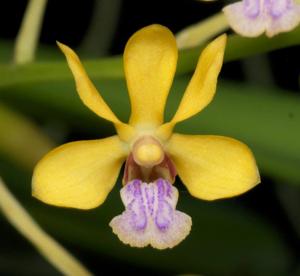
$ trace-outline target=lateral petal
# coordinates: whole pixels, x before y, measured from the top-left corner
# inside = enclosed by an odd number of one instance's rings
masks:
[[[75,80],[76,86],[77,91],[83,103],[91,110],[99,116],[115,124],[118,132],[125,141],[132,133],[132,128],[119,120],[104,100],[100,94],[97,90],[92,82],[89,78],[79,58],[73,50],[67,46],[57,41],[57,44],[66,57],[68,64],[73,75]]]
[[[196,114],[208,105],[213,98],[216,90],[217,79],[222,65],[226,42],[226,34],[220,36],[210,43],[203,51],[200,56],[197,66],[193,75],[184,94],[176,113],[171,121],[176,122],[184,120]]]
[[[173,119],[169,122],[161,126],[157,134],[164,139],[167,139],[176,123],[185,120],[201,111],[203,109],[210,103],[214,96],[216,90],[217,80],[223,62],[223,58],[226,44],[226,34],[223,34],[210,43],[203,51],[200,56],[194,73],[189,83]]]
[[[259,174],[254,157],[249,148],[244,144],[232,138],[220,136],[200,135],[189,135],[173,134],[166,148],[172,160],[175,164],[178,174],[189,191],[195,197],[206,200],[213,200],[235,196],[245,192],[252,188],[260,182]]]
[[[33,196],[46,203],[58,206],[69,207],[81,209],[88,209],[96,207],[103,203],[109,193],[116,182],[121,166],[127,155],[126,149],[117,136],[113,136],[108,138],[98,140],[82,141],[67,143],[53,150],[44,157],[37,165],[34,171],[32,182],[32,192]]]

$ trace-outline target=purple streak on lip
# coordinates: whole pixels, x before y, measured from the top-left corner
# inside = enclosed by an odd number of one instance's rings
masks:
[[[245,0],[243,1],[244,5],[244,11],[246,16],[252,19],[254,19],[258,17],[261,12],[260,4],[260,0]]]
[[[172,188],[171,190],[172,186],[167,182],[166,181],[167,187],[166,195],[170,198],[172,197]]]
[[[265,6],[267,10],[267,13],[275,20],[281,17],[284,13],[293,8],[293,2],[290,0],[269,0],[265,0]]]
[[[142,183],[140,180],[136,179],[135,179],[132,184],[132,185],[134,189],[134,196],[141,196],[141,187],[140,187]]]
[[[154,205],[153,205],[155,200],[154,193],[154,188],[153,186],[148,184],[148,187],[145,188],[145,192],[147,204],[148,210],[150,214],[150,216],[153,216],[154,210]]]
[[[132,227],[138,231],[144,230],[147,226],[147,216],[145,208],[145,204],[143,199],[141,187],[142,183],[140,180],[135,180],[128,184],[126,184],[132,186],[127,188],[127,192],[132,193],[133,191],[133,197],[134,197],[131,202],[127,205],[127,209],[130,214],[131,219],[130,219]]]
[[[159,200],[163,198],[162,197],[164,196],[165,189],[164,188],[164,183],[163,179],[159,178],[156,182],[158,191],[158,198]]]
[[[160,231],[166,231],[169,227],[169,226],[173,219],[173,210],[169,203],[167,202],[165,198],[166,192],[165,186],[170,187],[167,186],[172,185],[162,179],[159,179],[155,182],[157,183],[158,195],[158,199],[157,210],[155,218],[155,223],[157,227]]]
[[[155,217],[155,223],[158,229],[163,232],[168,230],[169,227],[173,220],[173,212],[172,208],[169,203],[168,203],[164,201],[162,202],[160,202],[159,205],[157,213]],[[164,213],[167,212],[167,214]]]

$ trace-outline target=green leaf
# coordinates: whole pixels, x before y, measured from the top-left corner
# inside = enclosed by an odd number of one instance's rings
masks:
[[[38,62],[31,64],[17,67],[5,64],[0,64],[0,88],[5,86],[42,81],[48,81],[69,80],[73,78],[61,53],[62,61],[50,61]],[[300,27],[291,32],[282,34],[270,39],[263,36],[256,38],[244,38],[237,35],[229,35],[225,56],[225,62],[244,58],[246,57],[300,44]],[[123,78],[124,76],[121,56],[117,56],[102,59],[83,61],[91,78]],[[177,75],[182,75],[194,70],[196,64],[200,53],[204,46],[198,47],[180,51],[179,56],[179,61],[177,69]],[[48,60],[49,56],[53,56],[53,53],[45,51],[45,54],[40,54],[44,60]],[[7,56],[8,49],[2,45],[0,48],[4,48]],[[57,53],[60,52],[57,48]]]
[[[25,83],[31,83],[51,81],[69,80],[73,79],[72,75],[67,65],[66,61],[63,59],[60,61],[51,61],[38,62],[27,65],[13,66],[14,65],[0,64],[0,88],[5,87],[12,85],[19,85]],[[100,60],[89,60],[83,62],[91,78],[96,78],[101,77],[106,78],[123,78],[123,74],[122,61],[120,57],[116,56],[117,57],[104,58]]]

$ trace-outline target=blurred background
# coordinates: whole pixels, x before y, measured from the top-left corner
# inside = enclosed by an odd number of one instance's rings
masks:
[[[173,250],[158,251],[150,248],[136,249],[123,245],[112,232],[108,224],[111,219],[122,211],[123,207],[119,196],[120,180],[102,206],[93,210],[83,211],[53,207],[42,203],[31,197],[31,178],[33,167],[40,157],[53,147],[69,141],[84,140],[106,137],[114,133],[113,127],[85,108],[77,96],[72,76],[62,55],[54,44],[56,40],[65,43],[77,51],[82,59],[90,76],[116,114],[126,122],[130,109],[122,68],[121,54],[129,37],[140,28],[153,23],[165,25],[175,33],[187,26],[219,12],[230,1],[197,1],[193,0],[169,1],[137,1],[105,0],[67,1],[49,0],[46,7],[36,59],[32,64],[17,66],[12,63],[14,42],[28,1],[13,0],[3,2],[0,11],[0,131],[0,174],[8,187],[44,229],[68,249],[96,275],[102,275],[119,273],[137,275],[171,275],[186,274],[217,275],[300,275],[300,131],[299,56],[300,32],[299,27],[290,33],[281,35],[273,39],[262,38],[246,39],[232,34],[228,45],[227,58],[221,73],[216,99],[204,111],[187,122],[178,125],[177,131],[192,134],[214,134],[230,136],[243,141],[250,146],[256,156],[262,179],[261,184],[245,194],[235,198],[210,202],[198,200],[189,195],[178,179],[176,184],[181,192],[177,208],[193,216],[193,227],[190,236]],[[0,215],[0,275],[60,275],[57,271]],[[179,70],[170,95],[165,116],[169,118],[174,113],[197,60],[201,47],[180,52]]]

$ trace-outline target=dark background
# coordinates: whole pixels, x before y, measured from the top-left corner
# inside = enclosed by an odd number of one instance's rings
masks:
[[[119,8],[115,9],[115,15],[117,19],[115,26],[111,31],[113,38],[105,50],[101,51],[94,49],[90,51],[85,51],[84,41],[95,10],[100,1],[87,0],[83,1],[69,1],[49,0],[46,12],[40,40],[42,44],[54,45],[56,40],[63,42],[74,48],[79,48],[86,57],[98,57],[102,55],[121,54],[128,38],[138,29],[149,24],[159,23],[168,27],[175,33],[188,25],[199,21],[221,10],[226,1],[201,2],[192,0],[172,1],[157,0],[145,1],[111,1],[112,5],[119,2]],[[281,232],[291,251],[300,259],[300,246],[298,238],[275,194],[273,181],[262,175],[264,185],[259,185],[253,190],[234,200],[258,213],[262,216]],[[35,264],[34,268],[25,267],[21,275],[41,275],[41,273],[52,274],[56,273],[32,248],[30,244],[26,241],[9,225],[1,221],[0,271],[8,271],[16,265],[22,267],[22,259],[31,258]],[[279,50],[263,56],[272,70],[272,82],[285,89],[298,90],[299,62],[299,47],[293,47],[288,49]],[[73,252],[93,271],[99,275],[119,273],[125,274],[158,275],[162,273],[148,268],[147,271],[138,265],[133,266],[104,256],[95,255],[90,252],[64,244]],[[17,33],[27,1],[14,0],[10,1],[3,1],[0,11],[0,40],[13,40]],[[242,81],[246,80],[254,82],[258,79],[246,79],[245,68],[249,62],[253,62],[252,57],[248,60],[228,63],[224,67],[222,77]],[[100,19],[104,25],[109,23],[109,17],[104,16]],[[75,140],[79,134],[73,131],[69,137]]]

